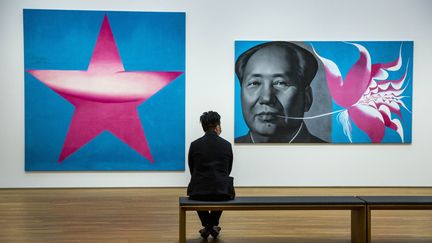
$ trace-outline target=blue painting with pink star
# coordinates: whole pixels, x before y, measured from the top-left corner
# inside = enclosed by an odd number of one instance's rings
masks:
[[[25,122],[25,171],[172,171],[185,170],[185,12],[135,12],[101,11],[45,10],[23,9],[24,25]]]

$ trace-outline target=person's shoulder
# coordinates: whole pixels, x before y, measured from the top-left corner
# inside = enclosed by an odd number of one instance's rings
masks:
[[[203,139],[204,141],[204,137],[199,137],[201,138],[198,138],[191,142],[190,144],[191,148],[193,146],[195,146],[199,144],[204,142]]]
[[[248,134],[235,138],[235,143],[252,143],[251,139],[249,135],[250,134]]]
[[[229,146],[227,145],[231,146],[231,143],[222,137],[218,136],[217,135],[217,139],[222,143],[227,146]]]

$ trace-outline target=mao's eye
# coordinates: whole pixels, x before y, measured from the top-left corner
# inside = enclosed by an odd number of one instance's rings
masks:
[[[248,80],[246,83],[246,87],[255,87],[260,85],[261,83],[262,82],[258,79],[250,79],[252,80]]]
[[[288,87],[289,85],[287,81],[283,79],[277,79],[273,81],[273,86],[278,87]]]

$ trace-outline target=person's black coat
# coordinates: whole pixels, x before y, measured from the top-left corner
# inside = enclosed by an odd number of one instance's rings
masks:
[[[190,146],[188,157],[188,162],[191,175],[191,180],[188,186],[187,193],[190,197],[199,196],[225,196],[229,198],[234,198],[235,194],[233,184],[233,178],[229,176],[231,172],[233,160],[233,154],[231,144],[224,139],[218,136],[215,132],[211,131],[206,133],[204,136],[192,142]]]

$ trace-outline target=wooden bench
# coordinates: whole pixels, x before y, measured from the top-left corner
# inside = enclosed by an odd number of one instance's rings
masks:
[[[234,200],[214,202],[191,200],[186,197],[179,197],[179,203],[180,207],[179,214],[179,243],[186,243],[186,211],[209,210],[351,210],[351,242],[358,243],[362,243],[366,242],[366,233],[367,227],[366,222],[367,218],[366,211],[366,206],[363,200],[356,197],[348,196],[324,196],[280,197],[270,196],[272,197],[238,197]]]
[[[432,210],[432,196],[359,196],[358,198],[362,200],[366,203],[367,217],[367,242],[370,243],[371,241],[371,229],[372,225],[371,218],[371,211],[374,210]]]

